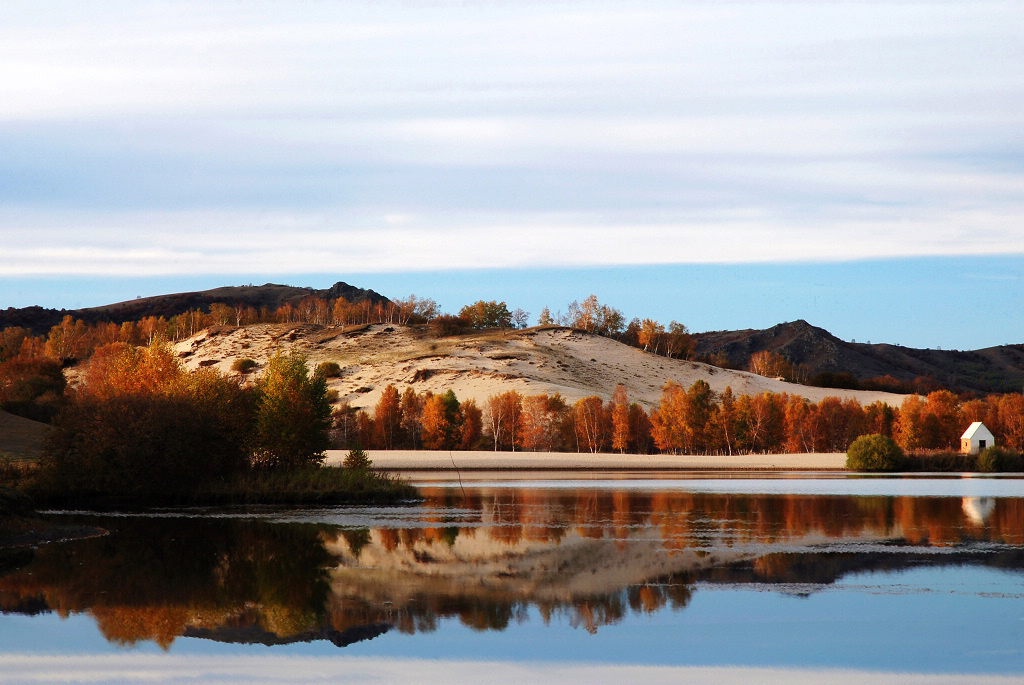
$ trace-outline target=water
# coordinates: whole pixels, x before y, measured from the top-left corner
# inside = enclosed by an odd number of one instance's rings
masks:
[[[395,681],[588,681],[857,682],[867,677],[880,682],[1018,682],[1024,680],[1024,481],[1004,478],[804,478],[622,479],[594,478],[418,482],[426,499],[413,505],[249,510],[168,510],[149,515],[54,514],[63,521],[106,528],[108,536],[0,554],[0,681]]]

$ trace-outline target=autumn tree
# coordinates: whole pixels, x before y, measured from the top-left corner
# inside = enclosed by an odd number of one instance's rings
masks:
[[[719,401],[719,410],[716,415],[714,425],[716,434],[727,454],[732,455],[736,444],[736,430],[737,414],[734,395],[731,387],[727,386],[720,396]]]
[[[717,409],[712,390],[705,380],[696,380],[686,394],[686,412],[684,424],[687,450],[691,453],[700,454],[709,453],[712,449],[714,441],[714,435],[712,431],[714,419]]]
[[[480,441],[482,433],[483,420],[482,419],[482,411],[477,405],[475,400],[470,399],[461,402],[459,407],[460,421],[462,425],[461,434],[458,445],[459,449],[468,450],[475,449]]]
[[[48,423],[58,412],[63,404],[66,381],[59,361],[46,357],[25,357],[17,356],[0,363],[0,409],[30,419]]]
[[[516,446],[521,444],[522,414],[522,396],[517,391],[508,391],[503,393],[489,397],[485,406],[484,423],[492,438],[495,452],[501,448],[515,451]]]
[[[572,412],[579,450],[595,453],[603,450],[610,441],[611,431],[611,412],[607,411],[601,398],[597,396],[590,396],[579,399],[573,406]]]
[[[1011,393],[1002,396],[998,402],[998,409],[999,425],[1003,446],[1018,450],[1024,450],[1024,394],[1016,393]]]
[[[0,329],[0,362],[6,361],[19,355],[24,341],[30,337],[28,331],[24,328],[16,326],[12,326]]]
[[[749,364],[749,370],[754,373],[763,376],[773,378],[789,378],[792,372],[792,368],[789,362],[780,353],[765,350],[752,353]]]
[[[560,394],[556,393],[551,396],[544,394],[523,397],[522,445],[524,449],[536,451],[556,451],[562,448],[564,444],[563,430],[568,409]]]
[[[654,443],[652,435],[652,424],[648,414],[636,401],[629,405],[628,413],[630,442],[628,452],[636,454],[648,454],[654,451]]]
[[[394,449],[396,444],[401,426],[401,417],[402,417],[399,392],[393,384],[388,384],[382,393],[381,397],[375,407],[374,416],[374,427],[376,443],[381,449]]]
[[[686,403],[686,392],[674,381],[670,380],[663,386],[661,399],[658,405],[651,413],[652,433],[654,441],[660,451],[673,453],[680,453],[684,451],[686,446],[685,425]]]
[[[626,389],[623,384],[618,384],[613,392],[612,401],[614,408],[612,414],[612,448],[623,454],[629,448],[633,438],[630,431],[629,408]]]
[[[400,407],[401,418],[400,425],[401,430],[399,443],[395,447],[407,447],[413,449],[419,449],[422,430],[422,414],[425,402],[430,395],[424,396],[417,394],[413,387],[408,387],[401,396]]]
[[[61,362],[85,357],[88,350],[89,336],[89,329],[83,321],[74,319],[71,315],[66,315],[60,323],[51,328],[46,343],[46,351],[47,355]]]
[[[423,412],[423,438],[425,447],[429,449],[454,449],[459,446],[463,425],[463,417],[460,411],[460,403],[453,391],[450,389],[439,395],[432,395],[426,402]]]
[[[458,313],[458,317],[468,320],[473,328],[508,328],[512,326],[512,315],[508,310],[505,302],[487,301],[480,300],[472,304],[464,306]]]

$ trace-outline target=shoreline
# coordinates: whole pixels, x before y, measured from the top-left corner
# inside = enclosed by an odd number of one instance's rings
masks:
[[[645,455],[605,453],[518,452],[472,451],[387,450],[366,450],[375,470],[397,471],[518,470],[541,471],[552,470],[681,471],[800,471],[845,472],[846,453],[758,454],[736,455]],[[324,465],[340,465],[347,454],[347,450],[328,450]]]

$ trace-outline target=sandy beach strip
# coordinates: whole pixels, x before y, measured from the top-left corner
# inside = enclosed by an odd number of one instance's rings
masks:
[[[385,470],[450,470],[454,467],[463,470],[606,470],[699,470],[844,471],[846,457],[844,453],[713,455],[644,455],[609,453],[560,453],[538,452],[367,450],[368,454],[375,468]],[[326,465],[340,465],[348,452],[344,450],[328,450]]]

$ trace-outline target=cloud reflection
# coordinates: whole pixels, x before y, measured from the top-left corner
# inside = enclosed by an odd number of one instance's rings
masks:
[[[875,685],[952,685],[957,684],[1000,685],[1018,682],[1017,678],[994,675],[948,675],[877,671],[687,666],[655,666],[610,664],[584,665],[569,662],[531,663],[527,662],[357,658],[170,655],[124,654],[101,656],[0,655],[0,682],[107,682],[222,683],[226,682],[271,683],[451,683],[487,682],[495,685],[551,682],[619,685],[623,683],[676,684],[684,682],[783,685],[810,683],[860,684],[869,680]]]

